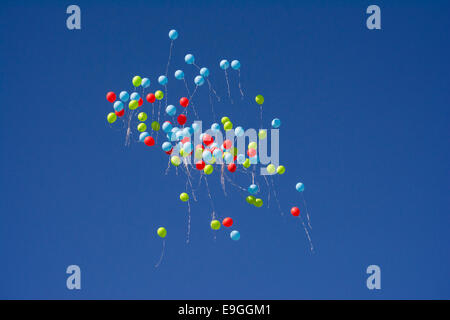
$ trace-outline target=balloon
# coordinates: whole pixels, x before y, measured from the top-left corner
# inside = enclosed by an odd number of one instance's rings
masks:
[[[163,143],[162,146],[163,151],[168,151],[172,149],[172,145],[171,143],[166,141],[166,142]]]
[[[260,140],[264,140],[267,136],[267,130],[263,129],[260,129],[258,133],[258,136]]]
[[[231,120],[227,117],[225,116],[221,118],[221,123],[224,124],[229,121]]]
[[[135,92],[134,92],[130,95],[130,99],[133,100],[139,100],[140,98],[140,97],[139,93]]]
[[[246,200],[249,204],[254,204],[256,200],[257,199],[253,196],[248,196],[247,195]]]
[[[204,161],[200,160],[201,161],[197,161],[195,164],[195,165],[198,171],[199,170],[203,170],[205,166],[206,165]]]
[[[239,60],[233,60],[231,63],[231,67],[235,70],[241,69],[240,68],[241,65]]]
[[[150,103],[154,103],[156,98],[154,94],[153,93],[149,93],[148,95],[147,93],[146,100]]]
[[[211,126],[211,130],[214,132],[216,132],[220,131],[220,125],[217,123],[213,123]]]
[[[228,170],[231,172],[235,172],[236,168],[236,165],[234,163],[230,163],[228,166]]]
[[[107,121],[110,123],[114,123],[117,119],[117,115],[114,113],[112,112],[108,114],[107,117]]]
[[[292,212],[290,213],[294,216],[298,216],[300,215],[300,211],[298,207],[292,207],[290,212]]]
[[[194,132],[196,132],[200,129],[200,125],[199,124],[194,122],[191,126]]]
[[[138,114],[138,117],[139,121],[146,121],[147,119],[147,114],[144,112],[142,112]]]
[[[211,228],[211,229],[215,230],[219,230],[220,228],[220,222],[217,220],[212,220],[210,224]]]
[[[247,152],[247,155],[250,157],[255,157],[256,155],[256,150],[252,148],[249,148]]]
[[[263,200],[259,198],[258,198],[254,201],[254,205],[257,207],[261,207],[263,204]]]
[[[140,98],[139,97],[138,104],[139,107],[143,105],[143,100],[144,99]]]
[[[235,230],[233,230],[230,234],[230,238],[235,241],[238,241],[240,239],[240,235],[239,231]]]
[[[202,140],[205,145],[208,146],[214,142],[214,138],[210,135],[208,134],[204,134]]]
[[[142,80],[140,76],[134,76],[132,80],[133,86],[138,87],[141,85]]]
[[[151,82],[150,81],[148,78],[143,78],[141,82],[141,86],[144,88],[145,88],[149,87]]]
[[[233,224],[233,220],[231,219],[233,218],[227,217],[223,219],[222,224],[223,225],[226,227],[231,227]]]
[[[235,128],[235,135],[238,137],[240,137],[244,135],[244,129],[241,127],[239,126]]]
[[[271,123],[273,128],[279,128],[281,124],[281,120],[277,118],[275,118],[271,121],[273,122]]]
[[[180,196],[180,200],[184,202],[187,202],[189,199],[189,195],[186,193],[181,193]]]
[[[213,166],[209,164],[205,166],[204,169],[204,173],[208,175],[210,175],[213,171]]]
[[[163,131],[167,133],[171,131],[173,127],[172,128],[172,124],[168,121],[165,121],[162,126]]]
[[[233,128],[233,124],[229,121],[227,121],[224,125],[225,132],[226,131],[228,131],[232,129]]]
[[[115,113],[118,117],[122,117],[124,115],[125,111],[125,109],[120,110],[122,111],[115,111]]]
[[[114,103],[113,107],[115,111],[120,111],[125,108],[124,107],[124,106],[123,102],[119,101],[118,101],[114,102]]]
[[[181,106],[186,108],[187,107],[189,103],[189,99],[185,97],[182,97],[179,102]]]
[[[177,80],[183,80],[184,78],[184,72],[182,70],[179,70],[175,71],[174,75]]]
[[[243,165],[245,168],[249,168],[251,164],[249,159],[245,159],[244,163],[243,161]]]
[[[167,233],[166,229],[163,227],[161,227],[157,229],[157,233],[159,237],[164,238],[166,237]]]
[[[255,101],[260,105],[262,105],[264,102],[264,97],[262,95],[258,95],[255,97]]]
[[[144,142],[146,137],[150,136],[148,132],[142,132],[139,136],[139,138],[140,142]]]
[[[162,91],[158,90],[155,92],[155,96],[157,100],[162,100],[164,96],[164,93]]]
[[[177,120],[180,125],[184,125],[186,123],[187,119],[186,115],[182,114],[180,114],[177,118]]]
[[[177,30],[174,29],[170,30],[170,31],[168,35],[171,40],[176,40],[178,38],[178,34]]]
[[[127,91],[124,91],[120,92],[119,96],[120,98],[123,102],[127,102],[128,101],[130,96],[129,95]]]
[[[185,62],[188,64],[193,64],[195,60],[194,56],[191,54],[187,54],[185,57]]]
[[[154,138],[150,136],[148,136],[144,139],[144,143],[148,146],[153,146],[155,143]]]
[[[168,105],[166,108],[166,113],[171,116],[174,116],[176,113],[176,107],[173,105]]]
[[[271,174],[275,173],[276,169],[274,165],[273,164],[269,164],[266,169],[269,174]]]
[[[140,132],[144,132],[147,128],[146,124],[144,123],[140,123],[137,127],[138,131]]]
[[[199,75],[194,78],[194,82],[197,86],[201,86],[203,85],[205,81],[203,77],[200,75]]]
[[[233,155],[231,153],[227,152],[226,153],[225,151],[224,156],[225,163],[230,164],[233,160]]]
[[[173,156],[172,155],[171,160],[172,165],[177,166],[179,166],[181,162],[180,158],[177,156]]]
[[[164,85],[166,85],[168,82],[168,78],[164,75],[162,75],[158,77],[158,80],[159,84]]]
[[[258,156],[256,154],[254,157],[250,157],[249,159],[251,164],[257,164],[259,160]]]
[[[304,190],[304,184],[300,182],[296,184],[296,190],[299,192],[303,192]]]
[[[245,160],[245,156],[243,154],[239,154],[237,157],[237,161],[239,164],[243,164]]]
[[[130,100],[129,105],[129,109],[133,110],[139,107],[139,105],[138,101],[134,100]]]
[[[116,94],[113,92],[109,92],[106,94],[106,98],[109,102],[113,103],[116,99]]]
[[[285,172],[285,167],[281,165],[277,167],[276,172],[281,175],[282,174],[286,173]]]
[[[209,72],[210,73],[208,68],[204,67],[200,69],[200,75],[204,77],[205,78],[209,76]]]
[[[160,129],[160,125],[157,121],[153,121],[151,124],[151,126],[152,130],[157,131],[161,130]]]
[[[248,192],[252,194],[256,194],[259,190],[259,187],[255,184],[251,184],[248,188]]]
[[[250,142],[248,146],[248,148],[253,149],[255,149],[256,151],[257,147],[257,143],[255,142]]]
[[[230,65],[228,61],[225,59],[223,60],[221,60],[219,66],[220,64],[220,68],[224,70],[228,69]]]

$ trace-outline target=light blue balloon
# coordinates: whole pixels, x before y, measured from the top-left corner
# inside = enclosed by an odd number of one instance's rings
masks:
[[[190,135],[194,134],[194,129],[191,127],[185,127],[185,130],[188,134],[188,136],[192,136]]]
[[[168,35],[171,40],[176,40],[178,38],[178,34],[177,30],[174,29],[170,30],[170,31]]]
[[[185,144],[184,142],[183,148],[184,152],[188,153],[188,154],[193,150],[193,146],[191,142],[186,142]]]
[[[163,143],[162,146],[163,151],[168,151],[172,149],[172,145],[171,143],[166,141],[166,142]]]
[[[205,81],[203,77],[200,75],[199,75],[194,78],[194,82],[197,86],[201,86],[203,85]]]
[[[211,150],[215,148],[218,148],[218,144],[214,142],[211,144],[210,144],[208,148]]]
[[[243,128],[239,126],[235,128],[235,134],[238,138],[239,137],[243,136],[245,132]]]
[[[139,136],[139,138],[140,142],[144,142],[145,138],[151,135],[147,132],[142,132]]]
[[[214,132],[220,131],[220,125],[217,123],[213,123],[211,126],[211,130]]]
[[[191,54],[187,54],[185,57],[185,62],[188,64],[193,64],[195,60],[194,56]]]
[[[300,182],[296,184],[296,190],[299,192],[303,192],[305,188],[303,183]]]
[[[212,155],[210,151],[206,150],[204,150],[202,154],[202,158],[206,161],[208,161],[208,162],[212,160]]]
[[[146,88],[150,86],[150,79],[146,78],[143,78],[141,81],[141,86],[144,88]]]
[[[194,122],[192,125],[192,128],[194,132],[198,132],[199,128],[200,130],[200,125],[198,123]]]
[[[113,107],[115,111],[119,112],[124,109],[124,105],[122,101],[116,101],[113,106]]]
[[[271,123],[273,128],[279,128],[281,124],[281,120],[277,118],[275,118],[271,121],[273,122]]]
[[[210,73],[208,68],[204,67],[200,69],[200,75],[201,75],[206,78],[207,77],[208,77]]]
[[[184,72],[182,70],[179,70],[175,71],[174,75],[177,80],[180,80],[184,79]]]
[[[182,130],[178,130],[175,135],[176,135],[176,139],[178,140],[182,140],[184,137],[183,131]]]
[[[233,155],[231,153],[227,153],[224,158],[225,162],[228,164],[232,163],[234,159]]]
[[[169,121],[165,121],[162,126],[163,131],[167,133],[168,132],[170,132],[173,127],[171,123]]]
[[[221,60],[219,66],[220,64],[220,68],[224,70],[228,69],[230,65],[228,61],[229,60],[223,59],[225,60]]]
[[[171,116],[174,116],[176,113],[176,107],[173,105],[168,105],[166,108],[166,113]]]
[[[218,159],[222,160],[222,154],[223,154],[221,149],[216,149],[213,151],[213,155],[216,160],[220,160]]]
[[[259,161],[258,156],[253,156],[255,157],[250,157],[249,159],[251,164],[257,164]]]
[[[231,67],[235,70],[241,69],[240,68],[241,65],[239,60],[233,60],[231,63]]]
[[[135,92],[134,92],[130,95],[130,99],[133,100],[134,100],[138,101],[140,98],[140,97],[139,93]]]
[[[241,154],[240,153],[237,157],[237,161],[240,165],[241,164],[245,162],[245,155]]]
[[[235,230],[233,230],[230,234],[230,238],[235,241],[238,241],[240,239],[240,235],[239,231]]]
[[[123,91],[122,92],[121,91],[119,95],[120,99],[124,102],[127,102],[128,101],[130,97],[127,91]]]
[[[168,78],[164,75],[162,75],[158,77],[158,80],[159,84],[164,85],[166,85],[168,82]]]
[[[175,133],[171,132],[170,131],[167,135],[168,139],[172,142],[177,141],[177,139]]]
[[[253,195],[257,193],[259,191],[259,187],[255,184],[251,184],[248,188],[248,192]]]

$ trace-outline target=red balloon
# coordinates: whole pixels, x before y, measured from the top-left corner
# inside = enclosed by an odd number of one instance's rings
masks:
[[[144,143],[148,146],[153,146],[155,143],[154,139],[152,138],[154,137],[148,136],[144,139]]]
[[[166,154],[170,155],[172,153],[173,149],[174,148],[170,149],[169,151],[165,151]]]
[[[234,163],[230,163],[228,166],[228,170],[231,172],[235,172],[236,168],[236,165]]]
[[[177,118],[177,120],[180,125],[184,125],[186,123],[187,119],[186,115],[182,114],[180,114]]]
[[[195,148],[195,149],[202,148],[200,149],[204,150],[204,146],[202,144],[198,144]]]
[[[138,105],[139,107],[143,105],[143,100],[141,97],[138,101]]]
[[[155,95],[153,93],[149,93],[146,97],[146,100],[150,103],[154,103],[156,99]]]
[[[249,148],[247,152],[248,156],[250,157],[254,157],[256,154],[256,149],[250,148]]]
[[[115,111],[115,113],[118,117],[122,117],[124,115],[125,111],[125,109],[120,110],[122,111]]]
[[[207,134],[204,134],[203,137],[203,143],[207,146],[213,143],[214,139],[211,135]]]
[[[232,144],[232,141],[228,140],[225,140],[223,143],[223,148],[227,150],[231,148]]]
[[[196,168],[199,170],[203,170],[205,166],[205,162],[201,160],[197,162],[196,163]]]
[[[113,92],[108,92],[106,95],[106,99],[110,102],[112,103],[115,102],[116,98],[116,94]]]
[[[233,225],[233,221],[232,218],[228,217],[227,217],[223,219],[222,224],[226,227],[231,227]]]
[[[291,214],[294,216],[299,216],[300,214],[300,209],[297,207],[292,207],[291,210]]]
[[[182,97],[179,102],[180,102],[180,104],[181,106],[186,108],[187,107],[189,103],[189,99],[185,97]]]
[[[189,137],[185,137],[181,140],[181,144],[182,142],[183,144],[190,141],[190,138]]]

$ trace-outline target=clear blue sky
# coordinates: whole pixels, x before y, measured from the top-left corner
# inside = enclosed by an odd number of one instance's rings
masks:
[[[0,13],[1,112],[0,135],[0,298],[81,299],[105,298],[188,299],[375,299],[450,298],[449,199],[449,4],[444,1],[279,1],[199,2],[187,3],[156,1],[3,1]],[[256,208],[246,204],[243,193],[230,189],[227,198],[221,191],[217,172],[209,179],[217,213],[234,217],[242,238],[233,243],[223,229],[214,237],[209,225],[211,211],[205,189],[192,208],[191,243],[186,245],[186,206],[177,199],[185,184],[184,176],[164,175],[167,159],[159,147],[149,148],[137,143],[125,148],[123,130],[110,128],[104,117],[112,108],[105,98],[106,91],[131,90],[131,77],[137,74],[150,77],[156,90],[156,78],[165,71],[169,47],[168,32],[172,28],[178,29],[169,76],[169,95],[173,99],[185,92],[172,76],[175,69],[182,68],[191,80],[196,71],[183,63],[184,54],[192,51],[200,65],[210,67],[212,81],[221,96],[227,95],[224,77],[217,63],[223,58],[240,60],[246,101],[215,106],[218,116],[227,115],[244,127],[257,126],[258,112],[252,97],[259,93],[265,95],[264,120],[267,125],[273,117],[281,118],[281,162],[287,167],[286,175],[274,177],[284,215],[279,214],[272,197],[270,208]],[[301,203],[293,185],[303,180],[312,218],[315,254],[311,254],[301,224],[286,212],[293,206]],[[369,4],[378,4],[382,11],[382,31],[367,31],[365,10]],[[82,31],[66,30],[66,7],[70,4],[79,4],[82,12]],[[374,292],[365,287],[367,265],[378,264],[382,271],[382,291]],[[82,271],[82,291],[66,290],[66,266],[78,264]],[[161,224],[168,228],[165,259],[158,269],[153,268],[161,251],[161,240],[155,236],[155,228]],[[206,85],[198,93],[198,107],[205,122],[212,123]],[[230,74],[233,97],[239,102],[236,73]],[[245,187],[249,181],[244,178],[236,180]]]

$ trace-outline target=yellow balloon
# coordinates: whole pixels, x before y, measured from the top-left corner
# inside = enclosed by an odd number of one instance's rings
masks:
[[[171,160],[172,165],[177,166],[179,166],[181,163],[181,159],[177,156],[173,156],[172,155]]]
[[[161,90],[157,90],[155,93],[155,96],[157,100],[159,100],[163,99],[164,95],[164,94]]]
[[[280,173],[280,175],[285,173],[285,167],[281,165],[277,167],[277,170],[276,170],[279,175]]]
[[[274,165],[273,164],[269,164],[266,169],[269,174],[271,174],[275,173],[276,169]]]
[[[248,158],[243,162],[243,166],[246,168],[249,168],[251,164],[249,159]]]
[[[257,143],[255,142],[250,142],[248,146],[249,149],[253,149],[257,150]]]
[[[139,121],[143,121],[142,122],[147,120],[147,114],[144,112],[142,112],[138,114],[138,117]]]
[[[209,164],[205,166],[204,169],[203,168],[205,174],[210,175],[213,171],[213,166]]]
[[[129,103],[129,109],[134,110],[138,108],[139,104],[137,100],[131,100]]]
[[[135,76],[134,78],[133,76],[132,82],[135,87],[137,87],[141,85],[142,80],[140,76]]]
[[[228,121],[224,123],[224,127],[225,131],[228,131],[232,129],[233,128],[233,124],[229,121]]]
[[[139,132],[143,132],[146,131],[147,127],[148,126],[144,123],[140,123],[137,127],[137,128]]]
[[[264,102],[264,97],[262,95],[258,95],[255,97],[255,101],[260,105],[262,105]]]
[[[266,138],[267,136],[267,130],[263,129],[260,129],[258,135],[260,140],[262,140]]]
[[[117,115],[113,112],[112,112],[108,114],[107,117],[107,121],[110,123],[114,123],[117,119]]]
[[[231,120],[227,117],[225,116],[221,118],[221,123],[224,124],[229,121]]]
[[[217,220],[212,220],[210,226],[211,224],[211,229],[215,230],[219,230],[221,226],[220,222]]]
[[[165,238],[167,234],[167,230],[163,227],[161,227],[157,229],[157,232],[158,236],[162,237],[160,238]]]

